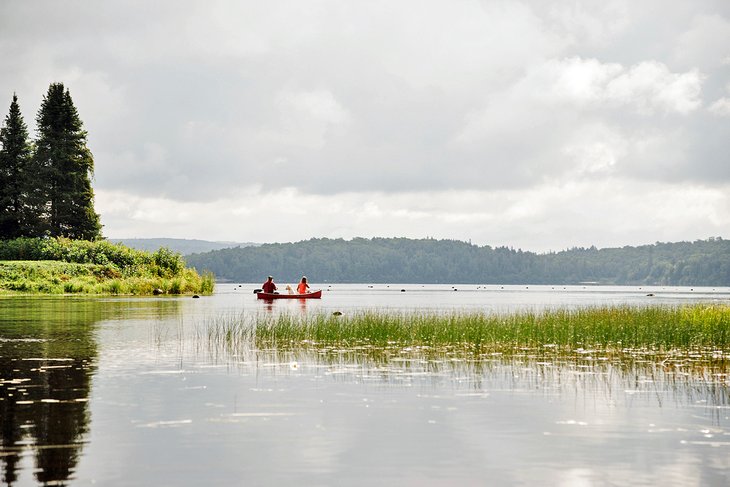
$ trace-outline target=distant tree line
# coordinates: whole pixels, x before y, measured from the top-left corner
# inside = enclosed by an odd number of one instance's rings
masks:
[[[660,243],[635,247],[609,248],[574,248],[559,252],[541,254],[504,247],[476,246],[465,242],[449,240],[391,238],[356,238],[348,241],[340,239],[314,239],[295,243],[275,244],[220,250],[186,256],[187,263],[202,271],[211,270],[219,280],[246,282],[262,282],[267,275],[274,275],[279,282],[294,282],[306,274],[312,282],[404,283],[544,284],[567,284],[592,283],[626,285],[689,285],[730,286],[730,241],[717,238],[692,242]]]
[[[94,167],[93,156],[87,146],[87,134],[69,92],[62,83],[52,83],[44,97],[36,118],[37,127],[35,141],[29,140],[27,127],[23,119],[16,94],[12,99],[9,112],[0,131],[0,239],[50,236],[76,239],[95,240],[101,236],[101,225],[99,216],[94,210],[94,195],[91,183]]]

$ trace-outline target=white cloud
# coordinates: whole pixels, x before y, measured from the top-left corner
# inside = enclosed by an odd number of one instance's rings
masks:
[[[730,98],[726,97],[717,100],[708,107],[708,110],[712,113],[718,116],[725,117],[730,117]]]
[[[388,21],[381,17],[373,19],[386,28],[376,30],[370,25],[368,39],[381,48],[377,63],[382,63],[387,73],[414,88],[431,87],[451,93],[457,90],[476,90],[500,81],[504,76],[523,71],[525,66],[556,55],[565,47],[567,40],[544,25],[543,21],[526,3],[501,1],[445,3],[437,1],[415,2],[383,2]]]
[[[642,114],[650,115],[655,112],[687,114],[700,107],[703,76],[695,69],[684,73],[672,73],[666,65],[653,61],[643,62],[628,68],[616,63],[602,63],[595,59],[568,58],[549,61],[531,71],[521,82],[513,86],[525,94],[547,105],[561,105],[595,109],[625,106]]]
[[[599,110],[628,108],[637,113],[648,116],[658,112],[685,115],[697,109],[701,104],[702,75],[694,70],[684,73],[672,73],[663,63],[647,62],[627,68],[616,63],[601,63],[594,59],[568,58],[559,60],[550,60],[533,68],[519,81],[501,92],[491,94],[487,99],[487,105],[480,115],[471,117],[458,139],[462,141],[471,141],[493,131],[500,132],[523,129],[540,121],[557,119],[576,110]],[[569,122],[575,125],[575,117]]]
[[[726,163],[728,131],[722,123],[730,111],[727,93],[728,11],[715,2],[645,0],[467,1],[340,2],[336,0],[251,2],[210,1],[98,2],[84,6],[39,0],[32,4],[0,1],[0,101],[17,90],[29,126],[49,81],[66,81],[85,123],[96,162],[96,187],[107,233],[118,236],[168,234],[230,240],[240,227],[257,233],[255,237],[234,236],[246,240],[289,240],[314,236],[399,235],[465,238],[484,235],[483,243],[500,242],[537,248],[545,245],[567,217],[587,222],[585,235],[572,227],[564,233],[589,244],[614,240],[581,211],[600,211],[621,226],[655,210],[640,198],[632,199],[633,209],[616,200],[619,192],[636,191],[673,197],[684,182],[698,201],[709,200],[730,181],[730,169]],[[685,238],[727,233],[729,224],[677,211],[681,217],[652,230]],[[257,217],[258,198],[275,199],[281,226]],[[616,204],[596,207],[584,204],[597,194]]]
[[[699,108],[701,104],[701,92],[703,77],[696,69],[683,73],[671,73],[666,65],[656,62],[643,62],[623,72],[608,83],[605,89],[605,97],[611,101],[617,101],[634,107],[642,113],[651,113],[658,111],[667,113],[674,112],[685,115]]]
[[[390,194],[381,192],[365,193],[345,193],[327,196],[302,193],[292,188],[270,192],[254,187],[244,188],[238,196],[207,203],[181,202],[163,198],[142,198],[128,193],[99,191],[96,204],[110,237],[150,237],[160,235],[160,228],[165,227],[165,235],[213,240],[259,241],[293,241],[317,236],[336,238],[394,236],[472,239],[473,243],[514,246],[537,251],[558,250],[575,245],[617,246],[686,239],[688,235],[698,238],[722,234],[730,224],[730,187],[710,191],[700,186],[647,184],[618,179],[609,179],[600,182],[590,181],[543,185],[527,190],[481,191],[445,191]]]
[[[616,167],[628,155],[630,142],[629,138],[615,130],[603,124],[587,124],[577,129],[563,149],[564,155],[574,161],[572,166],[576,172],[569,177],[579,177],[583,175],[599,175],[610,174]]]
[[[623,32],[630,25],[629,8],[628,1],[624,0],[607,1],[603,0],[585,0],[580,2],[564,1],[545,2],[546,18],[558,28],[563,35],[572,40],[573,44],[600,46],[606,45]]]
[[[730,54],[730,20],[718,14],[699,13],[693,17],[689,29],[682,33],[677,40],[674,57],[680,63],[688,67],[697,67],[703,69],[708,69],[721,66]]]
[[[283,91],[277,95],[276,101],[280,116],[276,126],[265,128],[262,132],[262,136],[270,141],[296,146],[314,148],[320,148],[324,147],[328,135],[341,134],[349,123],[351,118],[348,112],[335,98],[328,90],[317,90],[315,91]]]
[[[595,59],[568,58],[548,61],[532,68],[517,82],[500,92],[489,93],[482,107],[467,116],[463,127],[451,143],[468,157],[485,161],[494,169],[489,178],[496,186],[527,186],[544,181],[563,181],[583,177],[597,178],[620,174],[646,179],[663,179],[689,169],[684,169],[684,163],[690,156],[687,120],[701,105],[702,76],[698,72],[672,73],[663,63],[647,62],[628,67],[615,63],[602,63]]]

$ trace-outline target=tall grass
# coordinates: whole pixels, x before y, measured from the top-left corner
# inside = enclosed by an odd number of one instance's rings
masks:
[[[626,306],[547,310],[539,312],[524,311],[511,314],[455,313],[448,315],[366,312],[346,316],[316,315],[260,317],[248,324],[240,320],[224,319],[212,324],[209,338],[214,341],[252,340],[258,347],[350,346],[367,345],[376,347],[399,346],[441,347],[448,346],[468,347],[477,350],[506,350],[524,347],[554,347],[573,350],[581,348],[599,347],[604,350],[641,349],[674,349],[713,348],[726,351],[730,350],[730,307],[721,305],[638,307]]]
[[[711,405],[728,406],[727,388],[730,384],[730,306],[689,305],[644,307],[625,306],[521,312],[512,314],[456,313],[449,315],[365,312],[342,316],[320,314],[302,315],[217,316],[197,325],[190,343],[215,361],[265,363],[290,370],[303,366],[338,373],[356,374],[359,380],[366,376],[403,383],[420,376],[440,381],[445,377],[478,384],[483,381],[553,389],[580,382],[588,388],[609,390],[616,380],[627,385],[620,390],[653,387],[685,392],[695,401],[699,395]]]

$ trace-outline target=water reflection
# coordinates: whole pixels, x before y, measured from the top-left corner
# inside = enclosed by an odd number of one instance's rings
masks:
[[[295,300],[293,299],[282,300],[272,299],[262,299],[261,301],[264,306],[264,310],[269,313],[273,313],[275,309],[276,303],[280,303],[284,301],[283,305],[285,306],[295,301],[297,302],[299,312],[303,313],[307,313],[307,306],[308,300],[304,298],[300,298]],[[284,308],[288,310],[290,308]],[[278,304],[281,306],[283,304]]]
[[[2,439],[0,450],[3,484],[12,485],[18,481],[23,458],[29,452],[33,452],[35,467],[33,471],[37,481],[45,485],[62,485],[72,478],[88,436],[90,420],[89,401],[93,376],[96,370],[98,353],[95,333],[97,324],[104,319],[120,319],[137,315],[167,317],[178,305],[173,301],[159,301],[152,306],[129,300],[106,301],[94,299],[20,297],[4,298],[0,302],[0,432]]]
[[[634,401],[650,402],[660,408],[668,404],[684,407],[701,404],[713,418],[713,423],[720,424],[730,406],[730,354],[714,350],[680,350],[668,351],[638,350],[604,351],[579,349],[568,352],[549,347],[483,352],[465,347],[430,347],[318,346],[306,343],[277,348],[258,347],[254,340],[225,343],[212,340],[203,354],[199,348],[194,361],[210,361],[259,371],[265,373],[273,371],[284,375],[308,370],[335,381],[409,387],[415,384],[427,383],[433,388],[453,387],[477,393],[487,391],[528,391],[602,401],[612,405],[621,400],[629,408]]]
[[[2,333],[0,340],[0,428],[2,432],[2,445],[3,481],[10,486],[18,479],[18,463],[26,449],[35,451],[35,477],[41,484],[62,483],[69,479],[78,461],[89,426],[88,402],[97,349],[93,334],[93,325],[100,317],[98,308],[94,306],[78,306],[74,303],[53,300],[45,301],[41,307],[37,301],[17,302],[15,307],[4,307],[1,321]]]
[[[175,360],[163,348],[158,352],[186,378],[185,386],[206,386],[205,396],[217,401],[193,403],[200,392],[187,389],[165,405],[178,413],[160,415],[161,421],[192,419],[187,438],[216,427],[224,448],[207,458],[216,459],[230,444],[242,447],[251,461],[241,466],[238,472],[264,484],[273,470],[279,473],[279,483],[344,484],[356,472],[365,484],[421,485],[428,478],[441,479],[441,484],[480,485],[488,477],[497,485],[602,485],[608,477],[616,484],[725,485],[730,462],[728,355],[714,350],[672,351],[628,350],[609,352],[578,349],[565,354],[548,347],[483,353],[465,348],[330,346],[300,343],[270,348],[252,342],[221,346],[219,342],[190,339]],[[567,471],[581,472],[580,479],[564,479]],[[160,375],[180,385],[179,378]]]
[[[433,478],[440,484],[481,485],[485,477],[497,484],[560,484],[566,471],[584,472],[586,483],[656,483],[677,465],[686,465],[688,470],[671,474],[669,484],[721,484],[730,469],[728,351],[574,350],[564,353],[547,346],[498,351],[459,347],[426,347],[347,345],[329,347],[304,342],[276,348],[249,340],[227,341],[213,317],[225,311],[240,316],[269,315],[254,296],[230,294],[206,299],[0,298],[0,460],[3,482],[10,485],[92,483],[103,485],[297,484],[320,485],[368,484],[419,485]],[[303,305],[294,299],[290,305],[274,304],[274,313]],[[323,305],[308,301],[307,314],[320,309]]]

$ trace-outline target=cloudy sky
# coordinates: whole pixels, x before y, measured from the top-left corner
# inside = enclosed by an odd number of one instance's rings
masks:
[[[392,236],[448,238],[541,251],[593,245],[600,247],[730,236],[730,2],[723,0],[340,1],[32,1],[8,0],[0,3],[0,108],[3,118],[15,91],[30,129],[49,82],[65,82],[79,110],[95,157],[96,206],[108,237],[172,237],[255,242],[294,241],[316,237]]]

